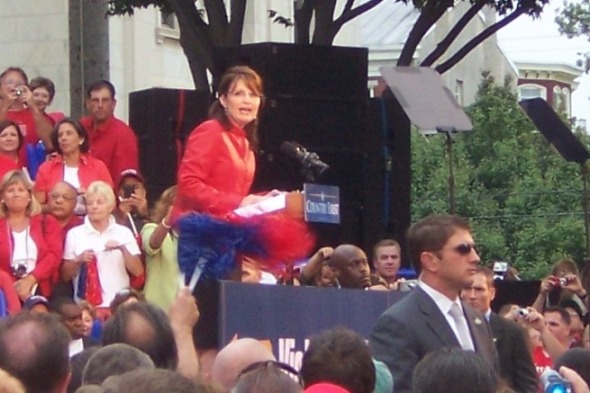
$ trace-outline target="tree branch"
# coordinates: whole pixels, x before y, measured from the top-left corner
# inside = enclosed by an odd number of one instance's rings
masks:
[[[246,4],[246,0],[231,0],[231,19],[229,23],[229,27],[224,40],[224,44],[229,45],[240,45],[242,40],[243,25],[244,23]]]
[[[454,66],[483,41],[514,20],[526,12],[526,8],[522,7],[515,10],[515,11],[500,21],[490,26],[469,41],[452,56],[449,59],[435,67],[436,71],[442,74]]]
[[[473,17],[486,5],[485,1],[479,0],[478,2],[473,4],[471,8],[465,12],[465,13],[449,32],[444,39],[439,42],[436,47],[422,62],[419,66],[429,67],[444,54]]]
[[[315,18],[315,25],[312,42],[313,44],[322,45],[331,45],[335,35],[333,18],[336,2],[336,0],[314,0],[312,6],[314,10]]]
[[[300,44],[310,44],[310,25],[313,13],[313,9],[310,1],[303,1],[300,8],[295,8],[294,12],[295,34],[295,43]]]
[[[420,14],[410,32],[400,54],[397,64],[399,66],[408,66],[411,64],[413,56],[417,47],[426,33],[432,26],[444,13],[447,7],[446,5],[441,5],[436,1],[430,0],[421,11]]]
[[[187,59],[196,90],[210,90],[206,72],[207,68],[214,70],[213,55],[213,47],[208,35],[208,26],[202,19],[193,2],[189,2],[182,0],[167,0],[168,4],[176,16],[179,24],[180,36],[180,44]]]
[[[371,0],[364,3],[353,9],[352,10],[352,6],[355,0],[348,0],[346,5],[341,15],[334,22],[335,28],[337,33],[344,24],[362,14],[363,13],[368,11],[376,6],[384,0]]]
[[[211,41],[215,46],[223,44],[228,27],[228,18],[224,3],[222,0],[205,0],[204,2],[210,28]]]

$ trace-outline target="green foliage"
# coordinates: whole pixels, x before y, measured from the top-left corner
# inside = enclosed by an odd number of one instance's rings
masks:
[[[590,41],[590,0],[577,0],[573,2],[564,1],[564,6],[556,17],[555,20],[559,27],[560,33],[565,35],[569,38],[586,36]],[[578,66],[583,66],[587,72],[590,68],[590,52],[581,53],[581,58],[578,62]]]
[[[484,76],[477,101],[466,110],[474,125],[473,131],[456,135],[453,150],[455,174],[457,214],[470,218],[483,262],[492,259],[502,259],[511,263],[527,278],[539,278],[546,274],[549,267],[555,260],[567,256],[581,262],[585,252],[584,221],[582,211],[582,179],[579,166],[565,161],[534,127],[519,107],[515,93],[508,86],[497,86],[492,78]],[[432,213],[449,212],[448,162],[445,152],[443,134],[425,138],[414,131],[412,138],[412,216],[416,219]],[[589,139],[585,134],[576,134],[588,146]]]

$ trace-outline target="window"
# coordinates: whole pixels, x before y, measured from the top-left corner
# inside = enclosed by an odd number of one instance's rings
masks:
[[[553,89],[553,109],[558,113],[563,113],[565,108],[563,106],[563,99],[561,90],[559,86],[555,86]]]
[[[530,84],[526,84],[518,87],[519,98],[520,100],[536,98],[540,97],[541,98],[546,99],[546,88],[542,86],[538,85]]]
[[[159,44],[163,44],[165,39],[175,40],[178,41],[180,37],[180,31],[178,25],[178,21],[174,13],[164,13],[158,10],[157,25],[155,30],[156,36],[156,42]]]
[[[464,106],[464,84],[463,80],[459,79],[456,80],[455,89],[455,97],[457,102],[460,106]]]
[[[569,89],[564,87],[561,93],[563,102],[564,112],[569,116],[571,116],[571,94]]]
[[[160,12],[160,26],[165,27],[172,29],[176,29],[177,27],[177,21],[175,16],[174,13],[165,13],[161,11]]]

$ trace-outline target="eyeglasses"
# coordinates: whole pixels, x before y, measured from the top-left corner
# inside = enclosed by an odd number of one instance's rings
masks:
[[[475,244],[465,243],[463,243],[458,245],[451,247],[451,249],[459,254],[464,256],[470,254],[473,249],[476,253],[478,252],[477,248]]]
[[[53,200],[57,200],[61,198],[66,201],[72,201],[76,199],[77,197],[75,196],[63,194],[51,193],[49,194],[49,198]]]
[[[274,361],[269,360],[269,361],[256,362],[251,364],[242,370],[238,376],[238,379],[249,372],[257,370],[266,368],[273,367],[280,369],[296,377],[299,377],[299,372],[291,366],[285,363]]]

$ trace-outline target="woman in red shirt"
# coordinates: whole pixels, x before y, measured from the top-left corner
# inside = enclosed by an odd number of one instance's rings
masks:
[[[17,123],[10,120],[0,121],[0,178],[10,170],[15,170],[19,168],[19,151],[24,142],[24,138]]]
[[[33,196],[31,186],[26,175],[21,171],[10,171],[4,177],[0,186],[0,268],[11,275],[18,294],[23,301],[32,295],[38,293],[46,297],[50,296],[51,292],[52,281],[56,276],[61,262],[63,242],[62,235],[58,222],[53,216],[40,214],[41,210],[40,206]]]
[[[210,119],[202,123],[192,131],[188,139],[183,159],[178,171],[178,190],[172,214],[173,222],[180,215],[191,212],[203,213],[218,217],[224,217],[238,207],[254,203],[266,197],[249,193],[255,171],[255,151],[257,147],[257,120],[262,100],[262,80],[254,70],[245,66],[237,66],[229,69],[222,77],[218,87],[219,99],[212,104],[209,111]],[[213,279],[203,279],[198,282],[194,293],[199,305],[200,317],[194,331],[196,345],[200,353],[203,370],[208,370],[217,348],[217,332],[218,292],[217,281]]]
[[[53,130],[50,136],[58,155],[54,158],[43,163],[39,168],[34,188],[34,195],[43,206],[47,202],[48,194],[57,182],[64,181],[75,187],[78,191],[79,199],[76,209],[76,214],[84,214],[85,210],[82,196],[88,186],[96,180],[102,180],[113,187],[113,182],[106,166],[103,162],[87,154],[89,150],[89,140],[87,132],[77,121],[67,118],[59,122]]]
[[[210,109],[210,120],[203,122],[190,134],[178,173],[178,196],[176,200],[173,216],[190,211],[218,216],[223,216],[237,208],[263,200],[265,196],[250,194],[250,188],[254,179],[255,165],[255,152],[258,142],[256,120],[261,106],[262,96],[262,80],[254,70],[245,66],[236,66],[228,70],[221,79],[218,90],[219,99],[213,103]]]

